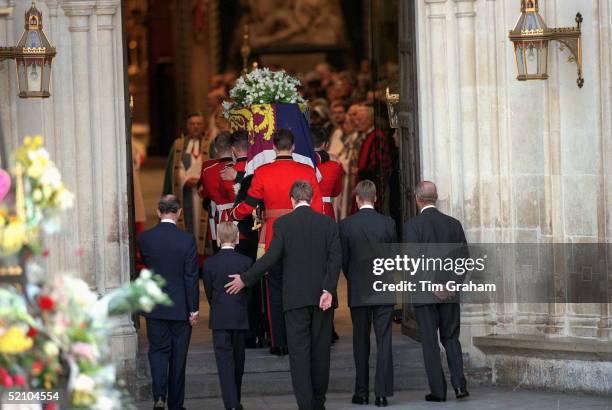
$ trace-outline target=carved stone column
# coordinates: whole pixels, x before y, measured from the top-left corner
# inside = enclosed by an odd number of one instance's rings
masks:
[[[5,60],[0,63],[0,121],[2,129],[2,134],[5,141],[5,148],[10,152],[16,140],[16,106],[17,86],[15,70],[13,61]],[[0,0],[0,46],[11,46],[15,45],[16,41],[13,34],[14,20],[14,12],[15,0]]]
[[[101,222],[96,259],[99,268],[96,274],[96,288],[102,293],[118,287],[130,280],[128,218],[126,135],[125,125],[122,118],[124,98],[122,76],[116,73],[123,73],[123,61],[121,49],[117,50],[116,36],[122,34],[116,30],[120,25],[120,0],[98,0],[95,10],[97,18],[97,36],[98,86],[95,92],[99,112],[96,123],[97,135],[96,145],[98,154],[94,157],[95,181],[95,196],[99,198],[100,207],[98,218]],[[113,331],[112,350],[115,360],[129,361],[135,357],[137,348],[135,329],[129,317],[125,316]],[[110,170],[105,164],[115,164]]]
[[[481,195],[479,157],[479,125],[477,90],[476,34],[475,29],[476,19],[475,0],[455,0],[455,6],[457,53],[457,66],[459,73],[459,98],[460,106],[458,112],[460,118],[459,139],[461,157],[454,160],[461,161],[462,205],[462,222],[467,232],[471,242],[480,242],[482,235],[481,207],[480,196]],[[488,330],[486,323],[490,320],[490,310],[488,306],[480,304],[474,305],[463,305],[462,306],[462,338],[471,357],[477,350],[471,347],[471,337],[486,334]]]
[[[452,187],[450,169],[452,162],[450,148],[450,116],[447,108],[449,104],[448,63],[447,24],[446,0],[425,0],[426,18],[425,28],[428,42],[424,46],[429,54],[427,72],[429,83],[425,85],[425,90],[430,93],[430,102],[423,110],[432,109],[429,123],[430,131],[427,135],[422,135],[423,151],[427,150],[429,155],[425,155],[428,164],[423,170],[423,178],[431,179],[438,185],[439,201],[438,206],[447,213],[451,207],[451,191]]]
[[[72,187],[76,195],[75,211],[78,217],[72,219],[72,230],[75,234],[75,243],[79,244],[83,252],[76,262],[76,268],[80,275],[92,286],[95,282],[95,276],[96,268],[94,259],[96,226],[94,220],[94,205],[92,169],[91,110],[91,97],[90,56],[91,48],[89,43],[90,19],[96,1],[71,0],[62,2],[61,5],[68,20],[68,29],[70,34],[71,54],[72,86],[73,99],[72,103],[74,132],[71,140],[62,142],[66,161],[63,169],[76,183]]]
[[[119,0],[106,0],[88,1],[70,0],[60,3],[69,21],[71,52],[74,122],[74,139],[66,147],[74,152],[76,180],[76,230],[83,253],[78,271],[100,295],[120,286],[129,279],[129,255],[126,132],[124,113],[123,53]],[[135,330],[129,317],[125,315],[113,329],[111,351],[115,360],[123,367],[135,358],[137,344]]]

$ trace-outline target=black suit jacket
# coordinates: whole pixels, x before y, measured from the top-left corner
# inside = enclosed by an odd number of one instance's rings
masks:
[[[274,224],[274,234],[268,250],[250,269],[240,276],[247,286],[251,286],[278,261],[282,261],[283,283],[283,305],[284,311],[310,306],[318,306],[323,290],[330,292],[334,297],[334,305],[337,306],[336,290],[341,264],[341,249],[337,225],[333,219],[314,211],[309,206],[300,206],[290,213],[277,219]]]
[[[244,291],[234,295],[228,294],[224,286],[230,281],[229,275],[236,274],[240,274],[247,270],[251,265],[251,259],[239,253],[232,249],[221,249],[217,254],[205,260],[203,272],[203,278],[205,290],[210,307],[210,318],[209,325],[210,329],[244,330],[249,328],[247,302],[246,296]]]
[[[384,257],[383,250],[377,245],[397,242],[397,237],[394,220],[377,212],[373,209],[364,208],[340,222],[339,227],[342,249],[342,269],[347,279],[348,295],[348,303],[350,307],[393,304],[395,302],[388,300],[390,295],[377,295],[373,292],[372,285],[374,278],[372,268],[372,257]]]
[[[153,228],[142,233],[137,240],[143,262],[145,266],[165,279],[166,283],[162,290],[168,295],[172,302],[172,306],[158,306],[145,316],[152,319],[175,320],[188,320],[190,312],[199,311],[198,267],[197,250],[195,238],[191,235],[178,229],[174,224],[165,222],[159,224]]]
[[[417,216],[407,221],[404,227],[404,242],[408,243],[425,244],[461,244],[466,246],[455,248],[451,247],[441,248],[428,248],[418,252],[418,254],[427,254],[428,256],[451,257],[469,257],[466,238],[462,225],[457,219],[447,215],[432,207],[426,209]],[[435,303],[439,300],[432,295],[422,295],[416,295],[413,301],[415,305],[431,303]],[[441,274],[436,275],[435,281],[439,283],[444,281],[447,277],[458,282],[463,280],[463,277],[459,277],[450,272],[444,272]],[[452,299],[447,302],[458,302],[458,294]],[[447,252],[448,250],[452,253],[448,255],[436,254],[438,252]]]

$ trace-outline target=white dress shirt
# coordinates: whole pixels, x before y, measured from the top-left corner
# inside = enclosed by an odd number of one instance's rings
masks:
[[[434,205],[427,205],[423,207],[420,212],[422,213],[425,210],[431,208],[436,208],[436,206]]]

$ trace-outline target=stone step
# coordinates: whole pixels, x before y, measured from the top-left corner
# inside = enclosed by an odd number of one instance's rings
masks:
[[[288,357],[277,357],[269,355],[266,349],[249,349],[246,354],[245,371],[243,379],[243,392],[244,396],[278,395],[293,394]],[[220,397],[219,382],[214,353],[205,349],[191,351],[189,355],[186,382],[186,398],[197,399]],[[412,342],[406,343],[394,343],[394,381],[396,390],[427,390],[427,381],[420,345]],[[335,346],[332,351],[329,392],[351,392],[354,387],[354,363],[350,344]],[[149,366],[145,355],[141,355],[139,360],[138,377],[135,394],[137,400],[151,400],[151,386]],[[491,371],[487,368],[480,369],[465,369],[470,385],[489,385],[491,378]],[[370,377],[372,387],[374,382],[376,350],[373,343],[370,359]],[[443,357],[444,368],[448,376],[448,371]]]
[[[287,371],[281,372],[251,373],[245,373],[243,377],[242,391],[245,396],[251,395],[256,396],[292,394],[291,374]],[[186,398],[193,399],[220,397],[219,377],[215,374],[203,374],[196,377],[188,375],[186,379]],[[394,367],[394,381],[396,390],[423,389],[427,386],[424,374],[424,369],[400,367]],[[341,392],[352,391],[354,387],[354,370],[342,369],[332,369],[330,373],[329,392]],[[152,400],[151,393],[151,381],[140,379],[138,385],[137,400]],[[371,381],[373,385],[374,369],[371,369]]]
[[[289,372],[289,356],[281,357],[270,355],[267,349],[246,349],[245,373]],[[216,375],[217,371],[215,356],[213,351],[209,349],[201,349],[190,352],[188,356],[186,372],[187,376]],[[393,346],[394,365],[423,368],[422,353],[419,344],[400,343]],[[331,369],[354,369],[354,361],[351,345],[333,347],[331,354]],[[150,368],[146,354],[140,354],[137,361],[139,378],[150,378]],[[373,343],[370,359],[370,367],[375,366],[376,350]]]
[[[289,395],[293,393],[291,382],[291,376],[289,372],[268,372],[264,373],[245,373],[243,378],[242,391],[244,396]],[[186,399],[199,399],[220,397],[219,377],[215,374],[203,374],[198,376],[187,376],[186,383]],[[409,390],[427,390],[427,380],[424,368],[398,366],[394,366],[394,383],[396,391]],[[330,373],[329,392],[352,392],[354,387],[354,370],[340,369],[332,369]],[[490,369],[482,368],[480,369],[466,369],[466,376],[471,386],[490,385]],[[137,385],[136,399],[143,401],[152,400],[150,380],[140,379]],[[370,370],[370,381],[372,388],[374,381],[374,369]]]

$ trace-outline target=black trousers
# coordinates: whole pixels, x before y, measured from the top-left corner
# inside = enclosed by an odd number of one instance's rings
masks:
[[[466,388],[466,381],[463,370],[462,351],[459,340],[460,328],[460,307],[458,303],[440,303],[415,306],[415,314],[420,334],[426,370],[431,393],[440,398],[446,398],[447,386],[442,366],[438,338],[439,331],[439,339],[445,350],[453,388]]]
[[[324,312],[316,306],[303,307],[305,308],[293,309],[285,312],[288,345],[290,361],[290,366],[293,388],[299,410],[324,410],[325,398],[328,387],[329,380],[332,321],[332,308]]]
[[[213,344],[220,382],[223,400],[225,408],[236,408],[240,404],[241,398],[241,387],[244,370],[245,354],[245,330],[213,330]]]
[[[152,387],[154,400],[162,398],[167,400],[168,409],[174,410],[183,408],[185,392],[185,373],[187,356],[192,328],[188,321],[177,321],[146,318],[149,347],[148,355],[152,377]]]
[[[353,349],[356,373],[354,394],[366,398],[369,394],[369,372],[370,338],[371,328],[373,322],[376,340],[377,350],[375,382],[375,396],[380,397],[388,397],[393,395],[394,380],[393,375],[392,332],[392,322],[393,306],[365,306],[363,307],[351,307],[351,316],[353,327]]]
[[[268,295],[268,314],[272,346],[281,347],[287,346],[287,340],[285,322],[285,317],[283,313],[282,282],[282,266],[280,263],[271,268],[267,275]]]
[[[264,340],[267,324],[265,305],[263,301],[265,299],[262,287],[262,281],[258,281],[255,285],[246,288],[249,322],[250,328],[246,336],[247,340],[256,338]],[[252,240],[242,239],[236,246],[235,250],[240,253],[250,258],[255,262],[257,251],[257,242]]]

